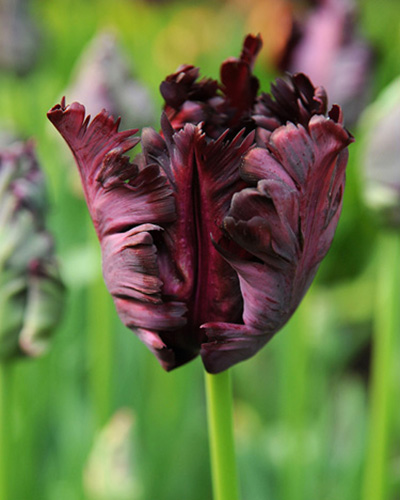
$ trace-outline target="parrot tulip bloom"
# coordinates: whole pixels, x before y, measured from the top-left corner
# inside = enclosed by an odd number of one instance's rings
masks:
[[[255,354],[289,319],[309,286],[331,243],[341,209],[348,145],[353,139],[343,126],[340,109],[335,105],[326,118],[326,97],[322,88],[315,89],[305,75],[299,74],[276,83],[272,90],[273,97],[263,94],[257,97],[258,81],[250,71],[261,45],[261,38],[248,35],[240,58],[227,60],[221,67],[221,84],[208,80],[197,80],[198,70],[185,65],[160,86],[166,103],[159,134],[151,129],[144,129],[141,136],[142,153],[131,162],[125,154],[139,142],[134,130],[118,132],[118,123],[104,111],[90,121],[83,106],[77,103],[66,106],[64,101],[50,110],[48,116],[70,146],[80,171],[88,205],[102,248],[104,278],[120,317],[154,353],[166,370],[170,370],[201,354],[207,372],[217,373]]]

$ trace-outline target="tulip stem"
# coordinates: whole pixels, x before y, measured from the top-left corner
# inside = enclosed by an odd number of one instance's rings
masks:
[[[369,430],[365,470],[363,500],[380,500],[387,497],[388,481],[388,473],[389,439],[393,415],[394,369],[394,360],[397,355],[395,342],[400,328],[400,313],[398,305],[400,293],[400,235],[387,232],[381,236],[378,258],[378,276],[373,343],[372,370],[370,392]]]
[[[212,476],[214,500],[239,500],[239,495],[237,473],[234,445],[233,424],[232,386],[231,382],[230,371],[228,370],[216,375],[205,373],[206,381],[207,409],[208,415],[209,437]]]
[[[10,470],[11,434],[11,410],[10,406],[11,392],[10,381],[11,383],[11,367],[9,363],[0,363],[0,499],[7,499],[11,498],[10,493]]]

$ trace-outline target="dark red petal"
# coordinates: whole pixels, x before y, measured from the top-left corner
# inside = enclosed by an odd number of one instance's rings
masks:
[[[242,162],[241,169],[241,177],[247,181],[248,183],[255,184],[262,179],[279,179],[285,182],[289,186],[295,187],[294,183],[291,177],[277,160],[263,147],[258,147],[253,149],[246,155],[246,159]]]
[[[175,366],[175,358],[173,350],[168,348],[159,336],[157,332],[153,332],[142,328],[136,328],[135,331],[136,334],[139,338],[157,358],[164,369],[168,370],[171,366]]]
[[[166,343],[162,340],[157,332],[153,332],[149,330],[139,328],[134,331],[140,339],[157,358],[163,368],[167,371],[169,371],[186,363],[197,356],[197,351],[194,352],[187,349],[181,349],[176,347],[172,348],[168,347]]]
[[[315,154],[313,145],[310,136],[302,125],[297,126],[289,122],[287,126],[278,128],[270,137],[269,148],[272,152],[274,158],[281,164],[297,186],[304,186],[308,175],[310,166],[315,162]]]
[[[186,319],[184,316],[187,310],[186,304],[177,302],[170,302],[157,304],[149,303],[129,297],[114,297],[114,301],[120,318],[125,325],[131,329],[142,328],[157,331],[172,330],[176,330],[186,324]]]
[[[165,101],[166,105],[176,110],[187,100],[198,101],[205,101],[216,95],[218,84],[215,80],[207,79],[198,80],[199,76],[199,69],[189,65],[183,65],[174,73],[168,76],[160,85],[160,92]]]
[[[243,302],[243,325],[217,322],[203,324],[208,340],[202,344],[202,356],[207,369],[214,373],[222,370],[252,355],[280,329],[290,317],[307,290],[322,259],[328,250],[336,227],[341,208],[347,152],[346,148],[353,138],[339,123],[318,115],[311,118],[307,130],[301,125],[289,124],[274,131],[264,152],[259,148],[251,149],[243,160],[242,173],[253,179],[261,178],[255,188],[247,188],[233,196],[230,210],[224,222],[227,235],[219,244],[215,243],[216,248],[238,274]],[[230,239],[247,252],[241,255],[238,249],[228,243]]]
[[[235,58],[228,58],[222,65],[220,70],[224,93],[227,99],[228,105],[236,110],[235,117],[231,124],[235,126],[235,121],[241,118],[244,112],[250,112],[254,104],[259,87],[259,82],[257,78],[252,75],[252,70],[256,57],[262,46],[262,41],[260,36],[248,35],[244,42],[242,52],[239,59]]]
[[[311,117],[317,114],[325,114],[327,107],[327,95],[322,87],[314,87],[307,76],[301,73],[293,75],[288,75],[286,79],[282,79],[278,78],[275,83],[271,85],[271,92],[272,96],[262,93],[259,98],[255,110],[254,117],[257,123],[269,130],[273,130],[279,125],[286,125],[287,121],[296,124],[301,124],[306,128]]]
[[[173,297],[166,295],[173,275],[164,274],[163,238],[172,222],[176,221],[176,202],[170,182],[174,176],[169,155],[169,147],[159,135],[149,129],[145,131],[143,148],[145,153],[133,164],[122,154],[138,141],[130,138],[131,132],[118,132],[116,123],[103,112],[90,123],[84,119],[84,108],[76,103],[67,108],[63,104],[50,111],[49,116],[70,145],[78,164],[81,174],[89,209],[101,242],[105,282],[114,300],[119,316],[126,326],[137,332],[139,336],[157,356],[164,367],[169,370],[193,358],[199,351],[199,341],[190,336],[185,328],[187,321],[187,306],[176,293]],[[180,145],[174,153],[182,159],[184,166],[189,165],[184,156],[188,143],[178,135],[176,142]],[[185,259],[181,259],[179,265],[185,265]],[[193,272],[189,266],[187,273]]]
[[[136,130],[118,132],[119,121],[115,121],[104,111],[98,115],[90,122],[90,117],[85,118],[85,108],[77,102],[65,107],[64,102],[51,109],[48,116],[69,145],[76,159],[80,172],[89,210],[100,239],[105,235],[130,229],[139,224],[147,223],[160,224],[174,220],[175,216],[175,206],[170,187],[165,176],[158,167],[150,165],[142,168],[132,163],[123,155],[140,141],[131,137]]]
[[[61,104],[55,106],[48,112],[47,116],[64,138],[71,149],[76,159],[85,182],[92,182],[97,175],[105,155],[116,148],[121,155],[131,149],[139,142],[139,138],[132,137],[137,131],[137,129],[118,132],[119,120],[114,121],[113,117],[109,116],[105,110],[100,113],[90,122],[90,116],[85,117],[85,107],[76,102],[66,107],[64,99]]]
[[[227,323],[210,323],[203,326],[209,342],[202,344],[201,354],[204,365],[208,372],[214,374],[219,373],[229,368],[238,363],[250,358],[255,354],[270,340],[271,336],[262,333],[247,326]]]
[[[260,259],[276,267],[282,267],[281,259],[292,261],[299,252],[298,239],[298,228],[299,206],[298,192],[280,180],[264,180],[259,182],[258,187],[245,189],[233,197],[230,213],[225,219],[224,226],[231,238],[250,253]]]
[[[131,297],[146,302],[161,303],[161,292],[162,282],[159,278],[156,250],[150,231],[160,231],[161,227],[149,224],[143,224],[123,233],[116,233],[102,239],[103,273],[109,291],[113,296],[124,297]]]
[[[160,165],[168,163],[170,167],[171,183],[176,203],[177,219],[172,224],[165,226],[165,231],[157,238],[158,258],[161,278],[164,282],[163,295],[187,302],[189,307],[188,324],[193,328],[192,336],[197,336],[199,347],[203,334],[198,327],[208,319],[218,320],[222,317],[239,317],[241,309],[241,301],[236,274],[223,258],[218,253],[212,245],[211,234],[218,240],[222,233],[222,222],[228,210],[233,193],[245,185],[239,174],[241,158],[251,145],[253,140],[252,133],[243,140],[242,133],[229,142],[224,134],[216,141],[208,141],[201,128],[188,124],[181,130],[171,134],[168,124],[163,123],[165,146],[161,145],[159,138],[155,138],[159,154],[157,160]],[[146,144],[144,154],[149,155],[149,149]]]

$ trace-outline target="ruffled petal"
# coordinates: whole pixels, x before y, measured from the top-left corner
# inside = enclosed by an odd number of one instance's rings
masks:
[[[210,323],[203,325],[208,341],[202,345],[201,354],[204,366],[208,373],[217,374],[240,362],[248,359],[258,352],[271,338],[269,335],[244,325],[225,323]]]
[[[167,371],[169,371],[188,362],[197,356],[197,352],[178,347],[171,348],[166,345],[157,332],[156,332],[140,328],[136,329],[136,333],[139,338],[157,358],[161,366]]]
[[[88,205],[95,227],[100,239],[106,234],[124,231],[139,224],[148,223],[162,224],[174,220],[175,216],[174,200],[166,178],[162,171],[154,165],[140,166],[131,162],[124,154],[138,143],[139,139],[131,136],[138,130],[118,131],[119,120],[116,121],[104,111],[99,114],[91,121],[89,116],[85,119],[85,108],[76,102],[67,107],[64,102],[54,107],[48,113],[49,118],[67,142],[75,157],[81,176]]]
[[[215,373],[251,356],[269,340],[289,319],[307,290],[323,257],[329,249],[341,209],[347,154],[346,148],[352,141],[352,137],[341,124],[317,114],[310,119],[307,129],[300,125],[289,124],[278,128],[271,134],[266,149],[256,148],[249,151],[245,157],[242,166],[242,176],[254,180],[266,174],[269,179],[260,179],[255,187],[246,188],[234,195],[228,215],[224,220],[226,237],[215,247],[238,274],[243,302],[242,325],[214,322],[203,325],[208,339],[202,346],[203,360],[208,371]],[[247,253],[242,254],[230,244],[230,239]]]
[[[240,58],[229,58],[222,64],[220,72],[221,74],[221,81],[223,85],[223,91],[226,97],[227,105],[231,108],[235,109],[235,115],[231,118],[230,126],[235,126],[237,121],[243,118],[243,114],[251,112],[259,87],[259,81],[252,73],[252,69],[256,58],[262,46],[262,42],[260,36],[248,35],[245,39],[242,51]]]
[[[324,115],[327,110],[327,98],[325,90],[321,87],[314,87],[306,75],[302,73],[298,73],[294,75],[290,75],[285,79],[278,78],[275,84],[271,85],[271,95],[262,93],[258,99],[253,118],[259,126],[272,131],[280,125],[284,125],[288,122],[296,124],[300,124],[306,127],[312,116],[316,115]]]
[[[79,167],[85,187],[94,182],[94,180],[102,164],[104,156],[112,150],[117,150],[122,154],[130,150],[139,142],[139,138],[131,137],[138,131],[136,129],[118,132],[120,120],[115,120],[104,110],[100,113],[90,122],[90,116],[85,117],[85,108],[80,103],[75,102],[68,106],[65,105],[65,98],[60,104],[55,106],[49,111],[47,115],[49,119],[59,131],[71,149],[75,157]]]
[[[227,134],[222,134],[216,141],[208,140],[201,127],[188,124],[182,129],[175,132],[165,116],[162,121],[162,131],[164,138],[152,131],[147,131],[143,145],[145,158],[154,158],[162,169],[168,166],[168,174],[175,198],[177,218],[173,223],[165,226],[163,233],[157,237],[158,260],[164,295],[188,304],[188,326],[192,331],[191,336],[197,340],[198,348],[204,339],[204,334],[199,328],[202,323],[208,320],[218,320],[224,317],[233,317],[239,320],[241,309],[241,299],[238,280],[236,274],[229,264],[219,255],[212,244],[211,235],[217,240],[221,238],[223,221],[228,212],[232,196],[246,184],[240,177],[239,168],[242,156],[248,151],[253,142],[253,133],[244,138],[241,132],[231,141],[227,140]]]
[[[157,259],[157,251],[150,231],[161,231],[161,227],[149,224],[136,227],[125,233],[117,233],[102,239],[103,273],[109,291],[113,296],[130,298],[144,302],[161,303],[161,292],[162,282],[159,278]]]

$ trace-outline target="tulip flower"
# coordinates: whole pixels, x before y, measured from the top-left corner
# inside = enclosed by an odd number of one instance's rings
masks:
[[[341,210],[348,146],[353,138],[343,126],[340,108],[334,105],[327,116],[327,96],[322,88],[315,88],[304,74],[299,74],[278,80],[272,87],[272,95],[258,94],[259,82],[251,72],[262,43],[260,37],[249,35],[245,40],[240,58],[228,58],[221,66],[221,83],[206,79],[198,79],[199,71],[191,66],[183,66],[160,85],[165,104],[160,133],[149,128],[142,130],[141,139],[135,136],[136,130],[118,131],[119,122],[103,111],[91,121],[81,104],[66,105],[64,100],[49,111],[48,116],[71,148],[80,172],[89,210],[101,244],[104,277],[121,319],[152,351],[167,371],[181,365],[201,354],[207,372],[218,373],[255,354],[288,320],[302,299],[331,243]],[[125,154],[140,141],[143,152],[131,162]]]
[[[12,147],[0,150],[0,313],[1,317],[0,330],[0,362],[19,356],[37,356],[43,353],[48,347],[51,335],[60,318],[63,304],[64,288],[60,279],[57,264],[54,257],[53,239],[44,227],[46,209],[44,179],[35,156],[32,144],[17,143]]]

